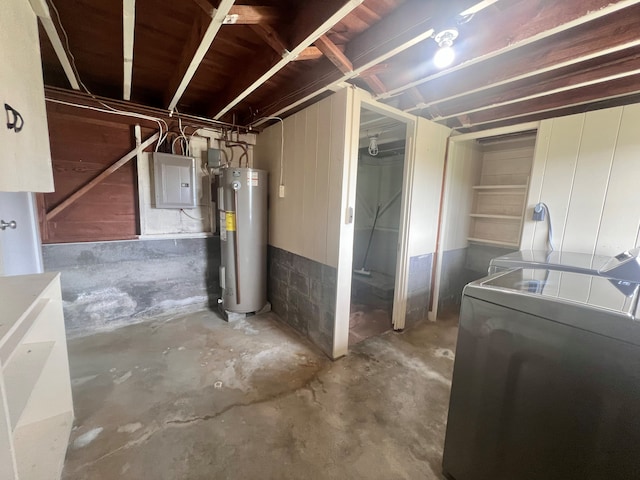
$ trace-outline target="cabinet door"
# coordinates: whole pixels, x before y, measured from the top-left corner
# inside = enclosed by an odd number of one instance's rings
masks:
[[[37,19],[27,0],[2,0],[2,12],[0,19],[0,191],[27,191],[48,192],[53,191],[53,182],[41,63],[38,36]],[[4,105],[7,104],[20,113],[24,122],[22,130],[18,133],[7,128],[7,117]]]

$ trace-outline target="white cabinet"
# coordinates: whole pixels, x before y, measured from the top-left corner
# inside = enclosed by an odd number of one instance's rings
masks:
[[[38,35],[37,17],[33,11],[28,0],[3,0],[0,15],[0,187],[0,191],[19,191],[50,192],[54,190],[44,92]],[[22,129],[19,133],[7,128],[7,115],[5,104],[19,112],[23,121]],[[13,114],[8,113],[9,120],[13,120]]]
[[[0,277],[0,305],[2,312],[0,319],[0,479],[52,480],[60,478],[73,419],[73,411],[64,322],[62,310],[59,274],[46,274]]]

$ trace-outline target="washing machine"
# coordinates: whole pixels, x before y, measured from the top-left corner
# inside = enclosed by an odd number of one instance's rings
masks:
[[[464,288],[443,459],[443,471],[447,477],[456,480],[616,480],[640,478],[640,321],[637,317],[640,268],[636,252],[630,251],[609,259],[593,273],[583,273],[547,268],[512,268],[471,283]]]

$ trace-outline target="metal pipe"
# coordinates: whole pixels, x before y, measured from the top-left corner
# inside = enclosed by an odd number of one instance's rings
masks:
[[[234,240],[234,252],[235,276],[236,298],[236,303],[240,304],[241,300],[240,289],[240,282],[239,275],[240,277],[239,266],[239,232],[238,225],[239,227],[238,216],[238,190],[234,188],[234,221],[235,225]]]

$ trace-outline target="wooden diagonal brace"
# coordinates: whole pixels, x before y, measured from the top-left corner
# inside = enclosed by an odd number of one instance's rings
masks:
[[[93,179],[72,194],[49,212],[46,215],[46,220],[50,221],[88,192],[137,155],[139,151],[142,151],[155,142],[158,138],[160,134],[156,133],[143,142],[139,147],[137,146],[98,175]]]

